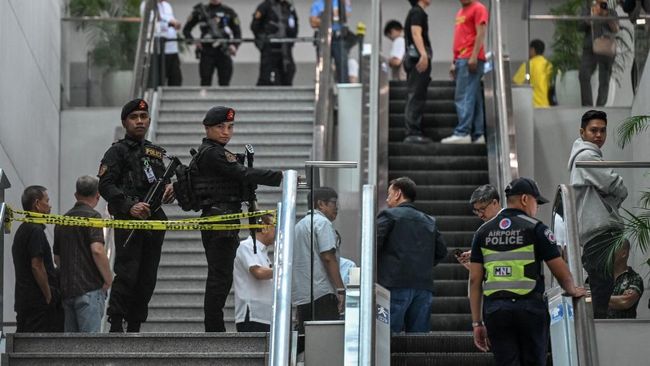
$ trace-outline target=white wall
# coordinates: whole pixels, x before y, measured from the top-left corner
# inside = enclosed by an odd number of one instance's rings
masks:
[[[15,207],[20,207],[20,196],[25,186],[36,184],[49,188],[54,212],[58,211],[59,171],[58,167],[59,155],[60,47],[60,26],[61,0],[2,0],[0,4],[0,44],[3,48],[0,57],[0,167],[5,170],[12,185],[6,196],[7,202]],[[13,301],[14,275],[11,253],[12,234],[5,237],[4,260],[4,321],[14,321]]]

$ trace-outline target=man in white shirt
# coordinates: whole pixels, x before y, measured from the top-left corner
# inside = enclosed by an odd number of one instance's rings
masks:
[[[403,57],[405,53],[405,42],[402,24],[396,20],[391,20],[386,23],[384,30],[384,35],[391,40],[391,48],[389,62],[391,69],[391,80],[406,80],[406,73],[402,65]]]
[[[161,0],[157,0],[157,10],[158,20],[155,27],[155,38],[163,40],[167,39],[171,40],[164,42],[164,51],[158,61],[158,81],[159,85],[178,86],[182,85],[182,76],[180,68],[179,49],[177,40],[177,30],[181,28],[181,23],[175,19],[171,5],[167,1]],[[145,1],[142,1],[140,7],[140,15],[144,17]],[[152,66],[152,70],[157,69]]]
[[[268,247],[274,244],[275,236],[275,226],[259,230],[256,235],[257,254],[253,249],[253,241],[250,236],[239,244],[235,259],[233,275],[235,299],[235,319],[237,332],[269,332],[272,313],[273,285],[273,273],[271,261],[268,254]],[[259,218],[258,223],[272,226],[274,224],[272,216],[266,215]]]

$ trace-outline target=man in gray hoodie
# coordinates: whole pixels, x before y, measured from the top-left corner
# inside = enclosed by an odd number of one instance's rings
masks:
[[[575,163],[579,161],[603,161],[601,149],[605,142],[607,133],[607,114],[601,111],[590,110],[583,115],[581,121],[580,136],[573,145],[568,165],[570,173],[570,183],[574,188],[576,195],[580,242],[583,247],[582,259],[584,268],[588,273],[592,296],[592,300],[595,318],[605,318],[607,313],[609,299],[613,289],[614,281],[610,265],[609,271],[604,269],[608,266],[607,259],[608,249],[615,243],[617,233],[622,227],[622,221],[618,211],[628,194],[627,190],[623,183],[622,177],[609,168],[576,168]]]

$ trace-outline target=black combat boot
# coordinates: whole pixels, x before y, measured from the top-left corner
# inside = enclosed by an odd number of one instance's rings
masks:
[[[140,332],[141,322],[131,321],[127,321],[127,332],[130,333],[138,333]]]
[[[109,319],[109,323],[111,324],[109,332],[114,333],[124,333],[123,321],[123,317],[110,317]]]

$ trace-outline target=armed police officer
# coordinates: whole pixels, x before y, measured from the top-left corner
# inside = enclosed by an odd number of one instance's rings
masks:
[[[539,205],[549,202],[540,193],[536,183],[529,178],[517,178],[506,187],[507,208],[502,210],[493,218],[482,225],[476,233],[472,245],[470,272],[470,301],[475,345],[484,352],[492,349],[497,365],[546,365],[546,356],[549,327],[547,307],[543,297],[544,281],[542,261],[544,261],[561,286],[570,296],[579,297],[586,295],[584,288],[576,287],[566,264],[560,256],[554,235],[548,227],[534,218]],[[484,310],[481,314],[481,302]]]
[[[244,155],[231,153],[226,148],[234,133],[235,110],[217,105],[208,111],[203,121],[206,137],[193,159],[198,170],[194,191],[198,195],[202,212],[202,217],[235,213],[241,212],[242,201],[247,201],[256,184],[279,186],[283,176],[282,172],[252,168],[243,165]],[[206,332],[224,332],[223,309],[233,281],[233,265],[239,243],[238,230],[226,231],[215,231],[203,230],[201,234],[208,264],[208,272],[204,302],[204,322]],[[237,224],[240,221],[226,222]]]
[[[136,99],[125,104],[121,113],[122,124],[126,131],[126,136],[112,145],[105,153],[99,169],[99,192],[108,203],[109,212],[117,219],[129,220],[140,219],[167,220],[163,209],[152,207],[143,201],[149,190],[165,172],[163,158],[165,150],[145,139],[150,123],[147,101]],[[139,332],[141,323],[147,320],[148,304],[155,287],[163,240],[165,235],[165,231],[131,230],[115,229],[115,241],[116,255],[114,267],[115,276],[112,287],[107,314],[109,318],[111,332],[123,332],[123,321],[127,321],[127,332]],[[162,199],[166,202],[173,200],[173,188],[169,183],[165,188]],[[128,246],[124,245],[130,235]]]
[[[183,29],[183,34],[187,40],[193,40],[192,29],[200,23],[201,40],[195,43],[199,57],[199,72],[202,86],[212,86],[212,79],[215,67],[218,74],[218,85],[223,86],[229,86],[233,71],[232,57],[236,55],[240,43],[232,43],[220,42],[218,40],[241,39],[240,21],[235,11],[231,8],[223,4],[221,0],[210,0],[207,5],[200,3],[195,6]]]
[[[258,86],[269,85],[292,85],[293,78],[296,70],[292,54],[293,43],[271,43],[269,38],[295,38],[298,33],[298,19],[293,5],[288,0],[264,0],[257,8],[253,16],[251,27],[256,39],[256,47],[261,51],[260,72],[257,83]]]

